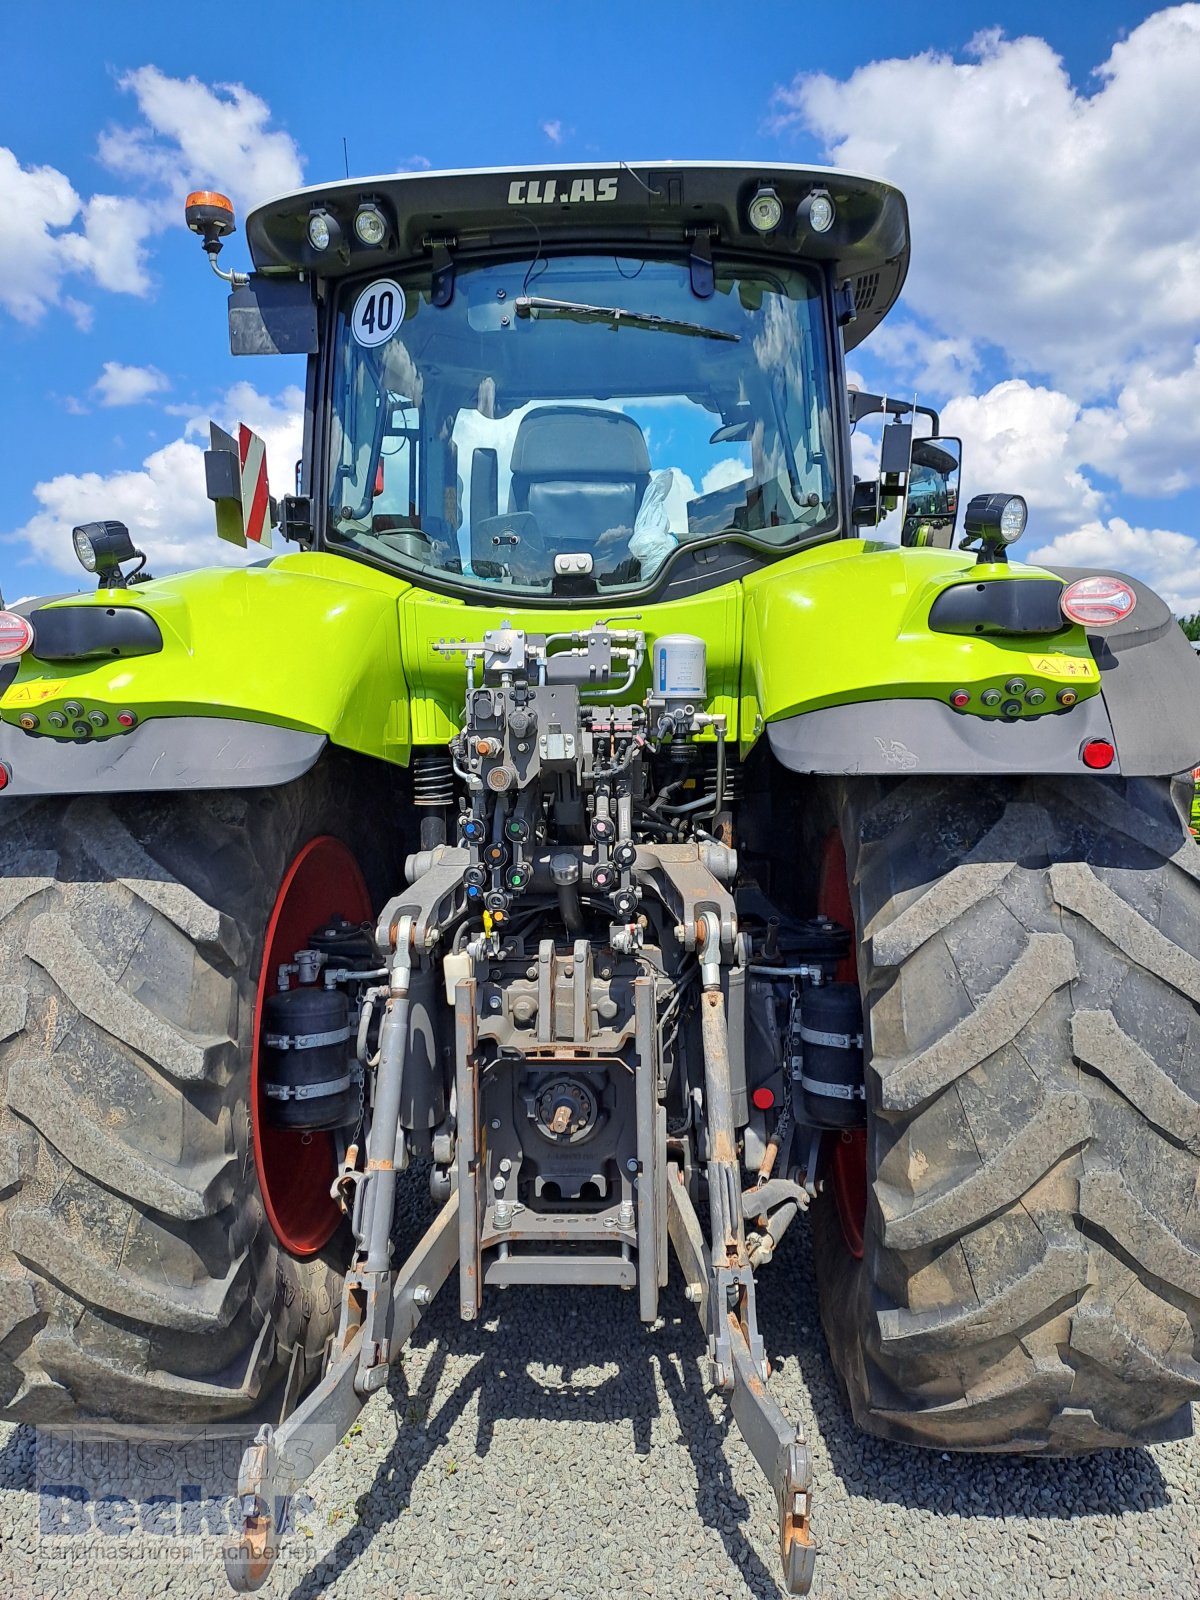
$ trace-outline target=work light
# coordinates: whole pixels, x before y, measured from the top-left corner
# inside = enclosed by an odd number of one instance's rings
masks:
[[[387,222],[379,206],[373,201],[364,201],[355,213],[354,224],[355,232],[361,242],[369,247],[377,247],[382,245],[387,235]]]
[[[342,236],[340,224],[324,207],[315,207],[310,213],[307,225],[307,236],[313,249],[322,252],[339,244]]]
[[[762,185],[755,193],[748,206],[747,215],[751,227],[761,234],[767,234],[777,228],[782,218],[783,210],[782,204],[774,188]]]
[[[814,189],[806,196],[797,209],[796,217],[797,231],[809,230],[821,236],[829,231],[835,221],[836,209],[832,198],[825,189]]]
[[[72,536],[75,553],[84,569],[102,578],[120,566],[121,562],[134,558],[137,554],[127,527],[117,520],[83,524],[72,529]]]
[[[1020,538],[1025,528],[1028,514],[1026,501],[1022,496],[997,493],[974,496],[967,506],[964,521],[964,532],[969,539],[980,538],[986,543],[1011,544]]]

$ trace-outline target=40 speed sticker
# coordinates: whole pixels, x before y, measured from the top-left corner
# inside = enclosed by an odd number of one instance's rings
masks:
[[[398,331],[404,319],[406,304],[404,291],[394,280],[382,279],[372,283],[362,290],[354,305],[351,321],[352,334],[358,343],[365,346],[377,346],[387,341]]]

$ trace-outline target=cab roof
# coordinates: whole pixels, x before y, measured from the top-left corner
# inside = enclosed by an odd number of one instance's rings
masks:
[[[305,272],[330,279],[425,258],[441,269],[469,251],[605,247],[686,246],[702,256],[709,250],[833,264],[838,283],[848,283],[854,295],[857,318],[844,328],[847,348],[859,344],[890,310],[902,288],[910,253],[907,207],[902,192],[884,181],[820,167],[687,162],[616,163],[396,173],[311,186],[257,206],[246,219],[246,234],[256,270],[267,275]],[[758,233],[748,222],[748,205],[760,188],[773,188],[783,207],[782,223],[769,234]],[[826,190],[836,207],[833,225],[822,235],[797,222],[797,210],[814,190]],[[384,217],[388,232],[381,246],[364,246],[354,231],[354,216],[363,203],[373,203]],[[341,233],[320,253],[308,242],[308,217],[317,209],[327,212]]]

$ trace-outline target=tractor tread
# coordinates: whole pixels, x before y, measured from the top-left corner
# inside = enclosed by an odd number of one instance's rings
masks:
[[[237,1159],[232,1149],[211,1155],[193,1159],[187,1164],[185,1182],[183,1169],[153,1161],[128,1140],[110,1131],[92,1108],[77,1099],[59,1073],[38,1061],[17,1060],[10,1065],[6,1099],[8,1106],[74,1166],[111,1190],[157,1211],[184,1221],[212,1216],[231,1200]],[[0,1152],[0,1188],[3,1184],[3,1158]]]
[[[1054,992],[1076,977],[1075,952],[1069,939],[1059,934],[1033,933],[1015,962],[983,1000],[934,1043],[911,1058],[897,1061],[875,1060],[872,1067],[881,1079],[881,1104],[886,1111],[909,1111],[941,1092],[1017,1036]]]
[[[0,878],[0,924],[4,923],[30,898],[51,888],[54,884],[59,859],[56,850],[24,851],[12,864],[11,869]]]
[[[898,1352],[950,1351],[1008,1336],[1056,1311],[1064,1302],[1074,1299],[1086,1288],[1088,1273],[1087,1251],[1082,1248],[1053,1243],[1027,1272],[999,1288],[986,1303],[929,1312],[916,1312],[893,1308],[878,1311],[877,1318],[882,1348]]]
[[[935,1245],[959,1232],[964,1214],[982,1222],[1014,1204],[1072,1150],[1079,1148],[1089,1136],[1091,1117],[1087,1097],[1077,1093],[1048,1093],[1034,1116],[988,1159],[952,1186],[902,1210],[895,1209],[895,1194],[885,1184],[877,1182],[875,1192],[884,1223],[883,1238],[887,1248],[906,1251]]]
[[[164,876],[161,867],[108,808],[90,798],[73,801],[66,809],[64,820],[66,832],[111,881],[120,881],[146,905],[161,913],[210,958],[235,963],[244,956],[243,944],[234,921],[187,885]]]
[[[1200,1001],[1200,962],[1164,936],[1113,890],[1101,882],[1087,866],[1080,863],[1055,864],[1050,869],[1051,886],[1058,904],[1088,921],[1131,961],[1156,975],[1193,1001]]]
[[[381,823],[393,782],[379,766],[333,751],[300,780],[271,790],[52,799],[7,807],[0,844],[0,1417],[37,1425],[96,1414],[117,1421],[202,1422],[244,1414],[266,1403],[299,1350],[303,1383],[315,1377],[336,1320],[343,1239],[304,1259],[285,1252],[269,1226],[256,1175],[248,1100],[257,978],[270,909],[287,868],[303,845],[354,815],[368,841],[395,837],[400,806],[391,801],[391,832]],[[376,896],[399,875],[389,843],[370,857]]]
[[[859,1425],[883,1437],[943,1449],[1070,1453],[1178,1438],[1200,1393],[1200,1213],[1196,1212],[1195,1157],[1200,1151],[1200,858],[1165,779],[1004,779],[982,783],[916,778],[892,781],[846,780],[836,793],[856,924],[868,1039],[868,1199],[863,1260],[844,1249],[834,1206],[824,1195],[810,1209],[823,1319],[835,1365]]]
[[[34,919],[30,927],[26,950],[30,958],[43,968],[76,1008],[115,1039],[127,1045],[180,1081],[206,1082],[218,1074],[235,1042],[228,1037],[192,1038],[142,1004],[107,973],[76,932],[71,920],[61,914],[46,912]]]
[[[1139,1270],[1200,1300],[1200,1254],[1187,1248],[1170,1229],[1134,1196],[1117,1170],[1084,1172],[1079,1181],[1079,1203],[1081,1214],[1120,1248]]]
[[[1041,824],[1039,808],[1019,801],[1007,807],[999,820],[955,867],[892,920],[872,934],[872,958],[877,965],[898,966],[919,947],[981,901],[996,893],[1011,871],[1022,841]]]
[[[49,1210],[26,1209],[11,1219],[10,1244],[18,1258],[58,1284],[70,1284],[72,1293],[90,1305],[134,1321],[189,1333],[210,1333],[226,1328],[241,1305],[248,1257],[244,1252],[234,1257],[223,1279],[207,1278],[200,1287],[184,1286],[125,1271],[120,1257],[108,1262],[100,1257],[105,1241],[96,1241],[96,1249],[89,1249],[79,1237],[72,1237]]]
[[[1071,1024],[1074,1055],[1082,1062],[1104,1077],[1148,1122],[1193,1153],[1200,1154],[1200,1103],[1176,1084],[1144,1050],[1122,1030],[1111,1010],[1075,1012]]]

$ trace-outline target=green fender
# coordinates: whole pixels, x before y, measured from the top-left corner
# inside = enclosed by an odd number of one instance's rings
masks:
[[[504,620],[535,633],[572,632],[602,617],[644,631],[649,645],[664,632],[699,634],[707,643],[709,713],[720,714],[745,755],[766,731],[778,760],[800,771],[988,770],[1079,771],[1080,740],[1113,737],[1097,662],[1084,630],[1073,626],[1042,634],[967,636],[930,630],[929,609],[945,590],[1056,577],[1032,565],[978,566],[968,554],[843,540],[813,547],[731,583],[671,601],[622,608],[613,596],[563,609],[477,605],[414,587],[402,578],[328,552],[294,552],[242,569],[209,568],[130,588],[49,602],[48,609],[140,610],[154,618],[163,643],[150,653],[41,659],[36,641],[0,697],[0,760],[7,772],[6,795],[282,783],[312,765],[328,742],[395,765],[407,765],[415,747],[443,747],[459,726],[465,677],[462,658],[434,649],[444,639],[477,639]],[[989,704],[984,695],[1019,680],[1018,708]],[[1141,615],[1166,607],[1139,585]],[[648,663],[630,693],[637,699],[649,689]],[[1160,645],[1158,620],[1138,638]],[[1057,698],[1068,690],[1078,703],[1067,713]]]

